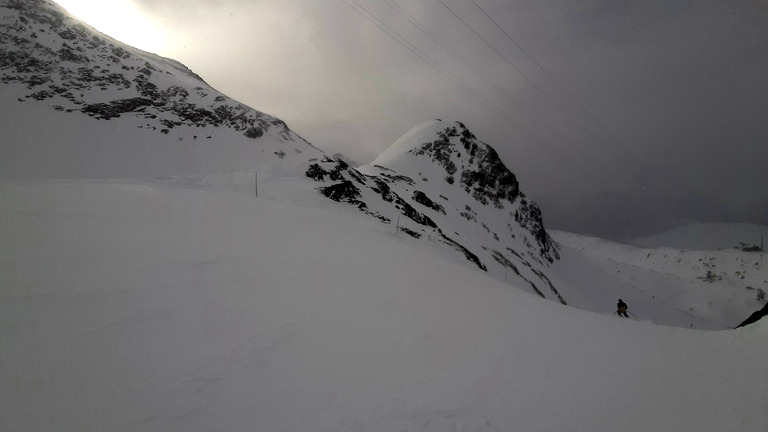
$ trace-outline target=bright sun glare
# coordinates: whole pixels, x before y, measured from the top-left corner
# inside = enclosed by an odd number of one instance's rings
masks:
[[[155,53],[162,51],[165,43],[165,36],[159,27],[144,15],[134,4],[131,0],[54,0],[76,17],[84,21],[98,30],[122,42],[143,50]]]

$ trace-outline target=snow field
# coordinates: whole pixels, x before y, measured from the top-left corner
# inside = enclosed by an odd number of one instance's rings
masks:
[[[493,430],[646,431],[761,431],[768,422],[766,322],[735,331],[707,332],[656,326],[565,307],[509,287],[457,260],[434,256],[427,249],[411,248],[379,223],[333,211],[240,194],[137,183],[99,182],[7,184],[0,185],[0,341],[0,413],[4,430],[125,431],[286,431]]]

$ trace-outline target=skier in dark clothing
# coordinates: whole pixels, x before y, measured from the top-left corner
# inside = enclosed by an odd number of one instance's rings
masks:
[[[623,316],[628,318],[627,309],[628,307],[626,303],[624,303],[622,299],[619,299],[617,305],[617,312],[619,316]]]

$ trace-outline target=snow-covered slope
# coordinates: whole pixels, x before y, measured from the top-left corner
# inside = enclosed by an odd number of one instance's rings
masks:
[[[514,289],[481,271],[473,271],[410,241],[377,222],[325,200],[310,207],[293,203],[294,186],[273,184],[275,199],[217,190],[201,191],[166,184],[94,182],[0,184],[0,422],[3,431],[271,431],[557,431],[763,431],[768,419],[766,396],[767,321],[734,331],[708,332],[658,326],[578,310]],[[570,277],[578,280],[581,268],[575,267]]]
[[[560,246],[562,259],[547,272],[571,306],[608,314],[614,310],[617,298],[627,301],[635,317],[660,324],[705,329],[720,329],[733,328],[768,301],[768,258],[762,253],[746,252],[734,249],[702,251],[666,248],[641,248],[554,230],[552,234]]]
[[[1,88],[0,121],[0,179],[83,178],[116,178],[197,174],[254,170],[259,166],[291,165],[321,158],[323,154],[293,132],[280,120],[245,106],[218,92],[180,63],[135,49],[105,36],[71,17],[55,3],[45,0],[0,0],[0,74]]]
[[[324,185],[319,188],[329,198],[354,205],[363,212],[386,224],[394,225],[397,232],[459,252],[478,268],[503,280],[520,279],[523,286],[541,296],[566,303],[546,274],[547,267],[558,258],[557,249],[545,229],[539,208],[521,192],[516,178],[499,158],[493,148],[479,140],[460,122],[445,122],[438,120],[421,123],[405,134],[371,164],[355,169],[340,161],[313,164],[306,174]]]

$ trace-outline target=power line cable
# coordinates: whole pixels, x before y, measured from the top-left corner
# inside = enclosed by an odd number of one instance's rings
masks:
[[[469,29],[491,49],[499,55],[508,64],[522,76],[532,85],[538,89],[544,96],[557,106],[567,115],[583,127],[587,132],[591,134],[599,141],[589,128],[588,128],[577,119],[572,114],[556,101],[545,91],[529,77],[516,66],[504,55],[497,49],[485,38],[481,35],[460,16],[455,12],[442,0],[437,0],[440,4]],[[663,206],[651,195],[647,193],[645,188],[632,181],[630,186],[634,186],[637,191],[645,196],[646,200],[658,210],[663,211]],[[638,174],[642,175],[639,171],[626,161],[614,153],[614,156]],[[652,214],[649,209],[644,209],[650,214]]]
[[[617,143],[618,143],[627,154],[637,162],[638,166],[644,170],[647,174],[651,172],[646,165],[617,137],[598,119],[570,92],[563,86],[523,47],[488,14],[475,0],[471,0],[474,5],[528,58],[561,90],[567,95],[569,99],[573,102],[585,113],[605,132]],[[594,138],[599,138],[593,134]]]
[[[595,182],[604,186],[609,189],[613,188],[605,182],[592,176],[591,171],[576,161],[568,158],[555,148],[538,137],[517,121],[505,111],[490,101],[442,66],[413,44],[400,34],[378,18],[366,8],[354,0],[341,0],[358,14],[376,26],[392,39],[410,51],[420,59],[434,68],[447,77],[455,84],[469,93],[475,98],[490,107],[498,114],[508,119],[510,123],[519,129],[536,142],[550,150],[556,155],[577,166]]]
[[[471,0],[474,5],[529,59],[535,64],[537,68],[543,72],[555,85],[593,121],[616,143],[636,162],[638,169],[613,151],[613,146],[608,143],[604,144],[607,149],[619,160],[635,171],[635,173],[647,183],[655,183],[655,177],[651,174],[651,170],[617,137],[599,120],[571,93],[562,85],[526,50],[487,13],[475,0]],[[664,207],[654,195],[648,192],[645,186],[634,184],[638,193],[644,196],[645,200],[662,213],[664,212]],[[565,108],[558,104],[559,107],[578,123],[592,136],[596,139],[598,143],[603,144],[602,140],[593,133],[593,131],[580,122],[568,112]],[[442,4],[447,8],[447,5],[440,0],[437,0]],[[529,82],[535,85],[533,81],[526,76]],[[653,185],[653,189],[659,189],[658,185]],[[545,92],[538,85],[537,87],[540,91]],[[515,68],[519,73],[519,68]]]
[[[438,63],[385,23],[377,18],[374,14],[354,0],[343,0],[347,5],[364,18],[376,26],[388,36],[406,48],[422,60],[447,77],[455,84],[469,93],[474,97],[491,108],[499,115],[507,118],[511,124],[519,129],[537,143],[545,147],[558,157],[570,163],[582,171],[586,177],[609,190],[613,190],[615,188],[601,179],[593,175],[594,170],[590,170],[576,160],[571,160],[555,148],[538,137],[518,122],[505,111],[494,104],[469,86]],[[653,215],[648,209],[643,208],[648,214]],[[616,207],[612,204],[608,203],[615,211]],[[349,1],[355,4],[360,10],[354,7]]]
[[[551,132],[564,142],[571,145],[570,150],[576,151],[576,146],[568,138],[564,136],[555,128],[550,126],[531,111],[520,100],[488,78],[478,69],[452,48],[445,43],[427,27],[420,22],[392,0],[384,0],[390,7],[413,23],[420,30],[475,73],[498,92],[504,95],[511,101],[516,104],[533,119],[541,125],[550,128]],[[602,166],[602,169],[606,171],[612,171],[603,164],[592,160],[592,162]],[[575,151],[586,159],[589,159],[586,153]]]
[[[452,82],[460,87],[482,102],[488,105],[498,113],[505,113],[502,109],[488,100],[482,95],[467,85],[459,78],[449,71],[438,62],[433,59],[400,34],[378,18],[366,8],[354,0],[342,0],[349,6],[364,18],[376,26],[388,36],[406,48],[423,61],[451,80]]]
[[[511,67],[516,71],[528,82],[533,86],[552,103],[558,107],[563,112],[574,121],[581,125],[586,131],[594,136],[591,131],[578,120],[566,109],[559,103],[551,97],[549,93],[544,90],[526,74],[522,71],[506,56],[502,53],[468,23],[442,0],[436,0],[455,17],[471,31],[491,49],[497,54]],[[631,169],[637,171],[633,166],[620,158],[619,159]],[[599,139],[595,135],[595,139]]]

